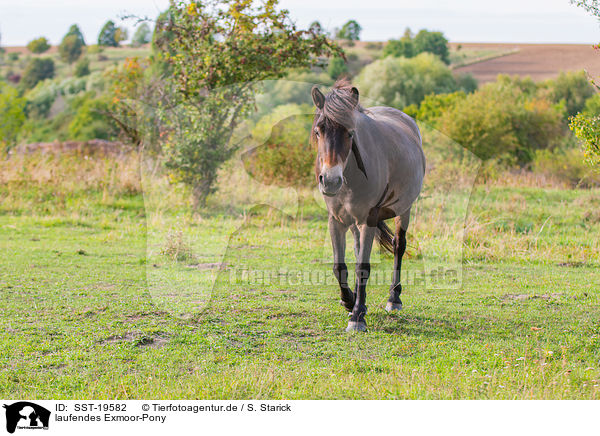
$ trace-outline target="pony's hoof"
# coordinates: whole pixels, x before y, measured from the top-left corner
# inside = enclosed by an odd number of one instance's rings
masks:
[[[367,331],[367,327],[366,322],[362,321],[349,321],[347,327],[345,331],[348,332],[365,332]]]
[[[387,312],[391,312],[399,310],[402,310],[402,303],[397,303],[387,302],[385,309]]]

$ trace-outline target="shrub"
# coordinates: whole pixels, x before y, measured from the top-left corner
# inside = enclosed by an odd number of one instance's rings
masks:
[[[592,117],[596,117],[600,116],[600,94],[594,94],[593,96],[587,99],[584,108],[582,112],[585,116]]]
[[[54,65],[54,61],[50,58],[32,58],[28,63],[22,77],[21,82],[25,89],[30,89],[37,85],[37,83],[43,80],[54,77],[55,68]]]
[[[566,112],[568,116],[574,116],[584,108],[587,99],[594,95],[594,88],[589,82],[584,71],[577,72],[562,72],[556,79],[548,81],[544,84],[548,89],[550,99],[554,102],[564,102]]]
[[[342,57],[336,56],[331,59],[331,60],[328,66],[327,72],[332,79],[336,79],[348,72],[348,67],[346,63]]]
[[[384,48],[383,53],[384,57],[388,56],[409,58],[415,56],[415,49],[413,41],[410,37],[404,36],[398,40],[390,39]]]
[[[452,109],[457,104],[464,101],[466,95],[464,91],[457,91],[457,92],[446,94],[433,94],[427,95],[421,103],[415,114],[416,118],[420,121],[425,122],[435,127],[439,118],[447,111]]]
[[[3,120],[0,124],[0,150],[7,145],[12,145],[25,121],[25,99],[20,97],[16,89],[9,85],[0,83],[0,120]]]
[[[434,55],[427,53],[422,53],[412,59],[388,57],[374,62],[366,66],[356,79],[356,83],[361,93],[381,104],[401,108],[405,107],[411,104],[419,104],[427,94],[449,93],[458,90],[458,85],[450,69]]]
[[[592,170],[584,161],[584,154],[579,148],[569,148],[567,149],[545,150],[538,150],[535,154],[532,164],[532,168],[533,172],[557,179],[567,184],[573,188],[577,187],[588,188],[596,187],[600,186],[600,175]]]
[[[284,105],[278,107],[270,114],[262,118],[253,130],[252,137],[261,144],[244,157],[245,166],[251,175],[266,184],[276,184],[288,186],[308,186],[314,179],[312,168],[316,157],[316,151],[309,145],[309,137],[313,118],[311,105]]]
[[[20,53],[16,52],[12,52],[8,54],[8,60],[12,62],[14,62],[18,60],[20,55]]]
[[[428,52],[439,56],[442,61],[447,64],[450,62],[448,57],[449,53],[447,44],[448,42],[441,32],[432,32],[422,28],[414,38],[414,47],[416,53]]]
[[[570,122],[570,128],[574,133],[578,139],[582,142],[586,158],[591,165],[597,167],[600,162],[600,117],[587,117],[582,114],[578,114],[574,117],[571,117]]]
[[[546,99],[528,96],[515,86],[508,86],[500,82],[488,84],[475,93],[469,95],[459,104],[453,106],[443,114],[438,123],[439,128],[453,139],[483,159],[495,158],[523,165],[531,161],[535,150],[553,147],[560,140],[563,129],[563,112]]]
[[[91,98],[88,96],[83,96],[74,100],[73,106],[77,112],[69,125],[68,130],[70,139],[84,141],[95,139],[105,139],[107,140],[115,138],[117,134],[117,129],[112,120],[107,116],[109,105],[105,99],[99,98]]]
[[[41,37],[31,41],[27,44],[27,48],[31,53],[40,54],[46,52],[50,47],[48,41],[45,37]]]
[[[83,57],[75,64],[74,75],[76,77],[83,77],[90,74],[90,62],[88,58],[87,57]]]
[[[83,49],[83,45],[80,39],[77,35],[72,34],[64,37],[59,47],[59,54],[61,59],[66,63],[71,64],[77,60],[81,56]]]

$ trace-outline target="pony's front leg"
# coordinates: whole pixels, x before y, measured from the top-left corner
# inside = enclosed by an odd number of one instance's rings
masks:
[[[356,276],[356,298],[355,302],[346,331],[366,331],[367,327],[365,317],[367,309],[366,302],[366,287],[370,272],[370,256],[373,242],[376,232],[376,227],[371,227],[366,224],[358,225],[360,236],[359,253],[356,262],[356,266],[355,270]]]
[[[348,284],[348,271],[345,262],[345,253],[346,241],[345,237],[348,227],[341,223],[331,216],[329,218],[329,230],[331,238],[333,250],[333,255],[334,259],[333,268],[334,275],[338,281],[340,288],[340,304],[344,306],[349,312],[352,311],[355,304],[355,295],[349,287]]]

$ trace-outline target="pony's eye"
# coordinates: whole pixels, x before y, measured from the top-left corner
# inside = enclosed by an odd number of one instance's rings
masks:
[[[318,138],[320,135],[318,128],[317,130],[316,128],[314,132],[316,137]]]
[[[354,132],[352,131],[348,131],[348,135],[351,139],[354,135]]]

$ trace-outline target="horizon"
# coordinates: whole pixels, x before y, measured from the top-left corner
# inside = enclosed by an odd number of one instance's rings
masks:
[[[440,7],[436,0],[423,0],[417,5],[405,0],[393,2],[381,0],[372,0],[367,7],[362,2],[335,0],[328,2],[326,7],[320,7],[317,1],[281,0],[278,7],[290,10],[290,16],[299,28],[307,28],[312,21],[317,20],[329,31],[354,18],[362,26],[361,41],[384,41],[401,36],[407,26],[414,32],[423,29],[442,32],[451,43],[536,44],[597,44],[600,39],[600,28],[598,19],[565,0],[532,0],[525,5],[516,0],[506,0],[500,5],[493,3],[482,6],[477,0],[460,0],[455,2],[452,8]],[[109,20],[113,20],[117,25],[127,27],[131,38],[135,27],[132,20],[120,20],[121,16],[129,14],[154,18],[168,6],[168,0],[154,0],[150,2],[142,0],[106,0],[101,4],[64,0],[50,5],[40,0],[8,0],[4,6],[0,18],[1,45],[5,47],[23,47],[31,40],[43,36],[53,45],[58,45],[71,24],[78,24],[88,44],[95,44],[101,27]]]

